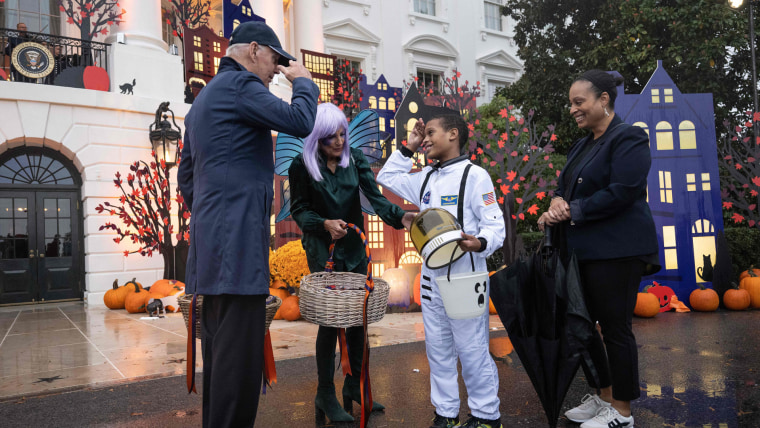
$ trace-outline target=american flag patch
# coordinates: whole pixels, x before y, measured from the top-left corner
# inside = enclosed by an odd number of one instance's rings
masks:
[[[485,205],[489,205],[494,203],[496,202],[494,192],[490,192],[486,194],[484,194],[482,195]]]

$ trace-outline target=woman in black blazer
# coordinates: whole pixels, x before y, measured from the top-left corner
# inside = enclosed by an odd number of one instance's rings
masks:
[[[590,70],[576,79],[569,90],[570,112],[580,128],[589,130],[590,134],[574,143],[569,152],[567,163],[559,178],[559,187],[549,209],[539,217],[539,227],[559,225],[566,249],[575,253],[578,258],[587,307],[593,320],[600,324],[604,341],[596,330],[589,352],[599,375],[599,384],[595,384],[590,373],[586,373],[590,385],[597,390],[597,395],[588,394],[579,406],[566,412],[566,416],[574,422],[583,423],[582,428],[633,427],[630,401],[639,397],[639,384],[637,346],[632,329],[632,316],[642,275],[659,271],[658,244],[654,222],[647,201],[647,177],[651,163],[648,135],[641,128],[625,124],[613,111],[618,86],[623,80],[600,70]]]

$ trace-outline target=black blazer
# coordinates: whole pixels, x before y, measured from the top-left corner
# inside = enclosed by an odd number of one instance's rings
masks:
[[[590,150],[584,159],[580,159],[569,183],[569,188],[565,188],[565,170],[559,177],[559,194],[569,203],[571,211],[571,221],[565,225],[568,250],[574,250],[579,260],[604,260],[626,257],[658,254],[658,242],[655,225],[647,201],[647,177],[651,164],[651,158],[648,135],[642,129],[625,123],[616,115],[594,148]],[[568,163],[581,152],[584,145],[594,137],[590,134],[574,143],[568,154]]]

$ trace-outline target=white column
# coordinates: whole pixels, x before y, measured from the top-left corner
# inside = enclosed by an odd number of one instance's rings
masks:
[[[280,0],[257,0],[252,3],[254,13],[262,17],[266,20],[266,24],[274,30],[281,42],[285,40],[284,21],[283,2]]]
[[[152,98],[161,101],[169,100],[174,104],[180,104],[184,99],[183,67],[179,56],[169,54],[167,45],[162,39],[161,18],[161,2],[152,0],[120,0],[121,7],[127,11],[122,24],[111,27],[112,33],[106,39],[106,43],[110,43],[108,72],[110,77],[111,92],[120,92],[118,85],[135,82],[132,96]]]
[[[296,55],[300,61],[302,49],[320,52],[324,52],[324,43],[322,17],[322,2],[314,0],[294,0],[294,26]]]
[[[126,43],[130,45],[141,46],[166,52],[168,47],[162,38],[161,17],[161,1],[131,0],[120,0],[120,6],[128,12],[124,16],[124,22],[117,26],[112,26],[111,31],[118,33],[123,33],[126,38]],[[108,42],[113,43],[115,40]]]

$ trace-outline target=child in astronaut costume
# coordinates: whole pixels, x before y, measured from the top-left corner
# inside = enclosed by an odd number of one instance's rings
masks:
[[[421,118],[408,138],[407,145],[391,155],[378,175],[377,182],[397,195],[418,206],[420,210],[435,207],[445,209],[457,218],[458,210],[463,216],[463,240],[459,244],[461,249],[474,255],[475,271],[487,271],[486,258],[501,246],[505,237],[503,215],[496,202],[493,185],[489,175],[484,169],[471,164],[469,157],[460,155],[460,147],[465,147],[469,131],[460,116],[444,115],[431,118],[426,125]],[[421,275],[421,300],[427,353],[431,374],[431,400],[436,412],[433,427],[457,427],[460,407],[458,384],[457,357],[461,361],[463,378],[468,392],[468,403],[473,417],[462,426],[500,428],[497,367],[489,353],[488,313],[472,319],[452,319],[447,316],[435,278],[447,275],[448,268],[431,269],[423,264]],[[420,172],[410,174],[413,164],[411,157],[421,144],[429,158],[440,161],[433,166],[427,166]],[[451,273],[473,272],[469,253],[451,265]]]

